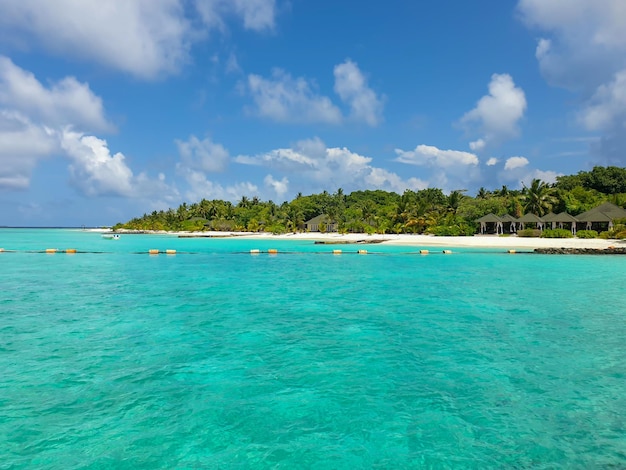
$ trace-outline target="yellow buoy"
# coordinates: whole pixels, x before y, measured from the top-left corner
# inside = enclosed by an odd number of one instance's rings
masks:
[[[511,254],[515,254],[516,252],[516,250],[508,250],[508,253]]]
[[[0,248],[0,252],[4,252],[5,251],[4,248]]]
[[[67,249],[66,248],[65,253],[70,254],[74,254],[78,251],[75,249]]]
[[[271,254],[277,254],[278,252],[278,250],[276,249],[268,249],[268,253]]]
[[[358,254],[367,254],[367,250],[366,250],[360,249],[362,250],[358,250]]]
[[[342,252],[342,250],[336,249],[332,251],[332,253],[338,255],[336,254],[341,254]]]
[[[167,249],[165,254],[172,255],[176,254],[176,250],[172,249]]]
[[[155,255],[159,254],[159,250],[157,249],[150,249],[149,252],[150,255]]]
[[[429,254],[429,250],[420,250],[419,253],[422,254]]]
[[[58,250],[53,248],[49,248],[45,250],[45,252],[50,254],[52,253],[56,253],[57,251]]]

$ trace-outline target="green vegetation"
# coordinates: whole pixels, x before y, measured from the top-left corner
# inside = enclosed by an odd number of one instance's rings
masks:
[[[528,228],[530,229],[524,229],[517,232],[518,237],[540,237],[542,232],[538,229],[534,229]]]
[[[564,229],[547,229],[542,232],[541,235],[542,238],[573,238],[573,235],[570,230]]]
[[[576,237],[585,239],[598,238],[598,232],[594,230],[580,230],[576,232]]]
[[[257,197],[243,197],[235,204],[228,201],[203,199],[191,204],[183,203],[178,208],[158,211],[115,225],[113,229],[188,231],[264,231],[278,234],[305,230],[305,222],[319,215],[325,216],[319,228],[327,231],[335,227],[338,232],[379,233],[406,233],[444,235],[473,235],[479,230],[475,220],[490,213],[500,216],[507,214],[517,217],[529,212],[542,216],[551,211],[556,213],[565,211],[575,216],[606,201],[626,207],[626,169],[615,167],[596,167],[588,172],[580,172],[575,175],[557,177],[556,184],[549,184],[537,179],[533,180],[530,185],[519,190],[511,190],[505,186],[495,190],[480,188],[475,197],[467,195],[465,190],[456,190],[447,195],[435,187],[417,191],[407,190],[401,195],[381,190],[363,190],[345,194],[341,188],[332,194],[325,191],[319,194],[304,195],[298,194],[295,199],[278,204],[272,201],[262,201]],[[609,233],[626,237],[626,225],[619,224]],[[538,236],[539,232],[531,229],[518,232],[518,236]]]

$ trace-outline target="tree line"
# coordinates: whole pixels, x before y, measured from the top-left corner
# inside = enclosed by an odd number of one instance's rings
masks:
[[[179,207],[150,213],[116,225],[114,229],[182,231],[239,231],[285,233],[305,230],[305,222],[322,214],[321,231],[335,223],[339,232],[380,233],[406,233],[444,235],[473,235],[478,230],[475,220],[489,213],[519,217],[526,213],[533,213],[539,216],[565,211],[575,216],[606,201],[612,202],[622,207],[626,207],[626,169],[612,166],[606,167],[596,166],[590,171],[581,171],[575,175],[559,176],[553,185],[535,178],[530,185],[516,191],[503,185],[500,189],[490,190],[481,187],[474,196],[468,195],[466,190],[455,190],[446,195],[441,189],[431,188],[416,191],[407,190],[402,194],[380,190],[361,190],[345,194],[341,188],[332,193],[325,191],[319,194],[303,195],[299,193],[294,200],[277,203],[244,196],[235,204],[229,201],[203,199],[192,204],[182,203]]]

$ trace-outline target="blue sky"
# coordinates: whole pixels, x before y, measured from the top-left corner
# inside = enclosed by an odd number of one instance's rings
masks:
[[[466,189],[471,196],[480,188],[518,187],[536,177],[551,182],[560,174],[571,174],[600,165],[625,165],[626,153],[626,3],[622,0],[442,0],[435,2],[328,0],[24,0],[0,0],[0,225],[52,226],[109,225],[149,212],[205,199],[238,200],[244,195],[280,203],[302,193],[380,189],[397,191],[438,187],[444,190]]]

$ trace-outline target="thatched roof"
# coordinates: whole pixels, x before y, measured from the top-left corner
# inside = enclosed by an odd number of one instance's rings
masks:
[[[551,222],[556,221],[555,218],[556,216],[557,215],[552,212],[549,213],[541,217],[541,219],[545,222]]]
[[[502,219],[494,214],[490,213],[476,220],[476,222],[485,223],[501,223]]]
[[[609,202],[606,202],[577,216],[577,220],[581,222],[611,222],[616,219],[626,218],[626,210],[616,205]]]
[[[543,223],[544,221],[536,215],[531,213],[527,213],[518,219],[518,222],[527,223]]]
[[[517,219],[509,214],[505,214],[502,216],[500,216],[501,220],[504,222],[517,222]]]
[[[562,223],[572,223],[577,222],[577,218],[565,212],[561,212],[561,213],[555,215],[553,220],[551,221]]]
[[[329,223],[333,224],[336,222],[334,221],[329,221],[329,217],[325,214],[321,214],[305,222],[306,225],[310,225],[324,223],[328,224]]]

